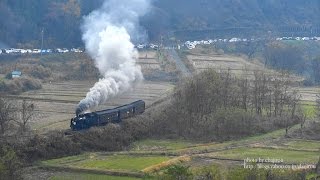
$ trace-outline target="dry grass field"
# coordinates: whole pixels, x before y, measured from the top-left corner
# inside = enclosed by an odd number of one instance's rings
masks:
[[[226,70],[230,69],[231,72],[235,74],[240,74],[245,71],[247,70],[247,71],[251,72],[255,70],[263,70],[262,65],[251,62],[246,61],[244,58],[240,57],[231,56],[227,55],[222,55],[214,54],[210,56],[202,55],[203,56],[197,55],[189,55],[187,56],[188,58],[192,63],[196,71],[199,71],[211,68],[218,70]]]
[[[143,72],[145,73],[149,73],[156,70],[161,70],[161,66],[159,60],[158,61],[158,56],[156,51],[144,51],[139,53],[139,58],[137,62],[141,67]]]
[[[310,102],[310,101],[314,102],[317,98],[317,94],[318,96],[320,93],[320,87],[299,87],[298,89],[301,95],[301,99],[304,101]]]
[[[30,123],[31,128],[37,132],[46,132],[50,130],[63,130],[69,128],[70,119],[74,116],[76,105],[84,98],[91,87],[95,84],[95,80],[85,80],[81,81],[66,81],[46,82],[42,84],[42,89],[23,93],[19,95],[10,96],[11,98],[20,100],[23,99],[30,99],[36,106],[36,115]],[[98,109],[92,109],[92,111],[115,107],[138,100],[145,100],[147,107],[169,92],[173,87],[173,83],[162,81],[150,81],[147,80],[135,85],[132,89],[127,92],[109,100],[106,104],[99,106]],[[144,75],[152,73],[155,71],[162,71],[157,55],[157,51],[145,51],[140,53],[140,57],[137,63],[141,66]]]
[[[193,67],[196,72],[198,72],[207,69],[214,69],[218,71],[223,70],[230,70],[231,73],[238,75],[252,75],[253,71],[262,70],[266,70],[263,65],[259,62],[255,61],[249,61],[245,58],[241,56],[237,56],[221,54],[209,50],[205,51],[201,48],[196,48],[196,49],[188,51],[188,53],[186,56],[188,63],[190,63]]]
[[[210,49],[196,48],[197,49],[189,50],[185,55],[185,61],[194,69],[195,73],[208,69],[214,69],[218,72],[224,71],[226,72],[228,71],[233,74],[240,77],[245,77],[250,79],[253,78],[255,71],[262,71],[266,74],[270,75],[279,74],[280,76],[280,73],[272,69],[265,67],[265,65],[256,59],[248,59],[247,57],[239,55],[240,56],[224,54],[220,54]],[[302,81],[303,78],[292,74],[288,77],[296,81]]]
[[[77,81],[71,81],[69,82],[49,83],[43,84],[43,88],[40,90],[26,92],[18,96],[12,96],[13,98],[18,99],[26,98],[32,101],[36,106],[37,114],[30,124],[32,129],[41,132],[56,129],[68,129],[69,127],[70,120],[74,115],[75,109],[80,100],[84,98],[89,89],[92,87],[95,82]],[[148,106],[166,94],[173,88],[173,85],[167,82],[159,82],[143,81],[131,90],[115,98],[110,99],[107,103],[101,106],[97,109],[92,109],[92,111],[115,107],[141,99],[145,101]]]

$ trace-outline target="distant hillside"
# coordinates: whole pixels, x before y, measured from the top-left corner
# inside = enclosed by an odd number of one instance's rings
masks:
[[[253,29],[274,30],[279,31],[278,28],[285,27],[297,27],[308,28],[315,27],[319,28],[320,24],[320,0],[309,0],[305,1],[301,0],[173,0],[162,0],[155,3],[156,9],[152,12],[153,18],[150,18],[149,24],[153,25],[148,28],[161,27],[158,31],[164,32],[168,29],[174,30],[179,32],[187,31],[183,36],[190,36],[189,32],[206,29],[222,29],[220,34],[226,33],[227,28],[239,28],[234,31],[242,31],[239,33],[244,33],[249,30]],[[201,31],[197,33],[206,33],[206,31]]]
[[[176,1],[168,0],[156,1],[156,6],[163,10],[163,12],[169,16],[172,28],[177,29],[188,29],[211,28],[216,27],[220,28],[227,27],[233,27],[260,26],[264,27],[290,25],[295,25],[299,24],[304,25],[311,25],[320,24],[319,20],[320,14],[320,1],[316,0],[309,0],[305,1],[299,0],[174,0]]]
[[[151,39],[159,39],[159,34],[165,34],[169,31],[186,30],[218,29],[240,27],[264,28],[271,29],[281,26],[292,26],[315,27],[320,26],[320,0],[310,0],[306,1],[300,0],[203,0],[158,0],[154,2],[154,7],[148,16],[143,18],[142,23],[147,29]],[[0,0],[0,35],[0,47],[4,45],[14,46],[21,42],[25,46],[39,46],[41,41],[41,32],[44,30],[46,46],[59,46],[64,47],[81,46],[81,33],[79,27],[81,23],[82,16],[87,14],[101,4],[103,0],[31,0]]]
[[[101,4],[101,0],[94,0],[90,1],[86,0],[0,0],[0,21],[2,25],[0,27],[0,46],[17,46],[20,42],[24,46],[39,47],[41,43],[41,35],[43,30],[44,36],[44,45],[48,47],[63,47],[80,46],[81,44],[80,27],[82,16],[88,13],[99,6]]]

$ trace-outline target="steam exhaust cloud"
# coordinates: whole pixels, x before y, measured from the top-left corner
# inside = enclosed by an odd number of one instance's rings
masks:
[[[94,59],[96,67],[98,68],[100,73],[104,78],[100,79],[90,90],[87,94],[85,99],[81,100],[76,109],[76,114],[78,115],[86,110],[94,108],[101,104],[105,103],[109,99],[130,89],[133,84],[137,83],[143,79],[143,77],[140,66],[136,65],[136,60],[138,57],[138,53],[131,40],[141,41],[146,37],[145,33],[140,33],[142,28],[139,25],[139,18],[147,13],[150,7],[149,0],[108,0],[103,3],[102,7],[94,11],[84,18],[84,21],[82,26],[83,36],[82,38],[85,44],[87,53]]]

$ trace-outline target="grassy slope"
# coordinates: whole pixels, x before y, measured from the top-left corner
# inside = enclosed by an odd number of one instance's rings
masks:
[[[102,160],[98,159],[91,160],[83,162],[81,162],[75,166],[82,168],[90,168],[103,169],[120,170],[139,171],[145,168],[154,164],[160,163],[169,159],[168,157],[155,156],[145,157],[131,156],[122,155],[118,155],[114,156],[108,157]]]
[[[297,140],[292,140],[294,141],[290,141],[286,143],[285,144],[285,145],[291,148],[302,150],[311,150],[316,151],[320,149],[320,142],[318,141],[313,141]]]
[[[95,174],[77,173],[68,173],[61,175],[57,175],[50,178],[50,180],[137,180],[141,178],[127,177],[113,176],[103,175]]]
[[[150,139],[146,139],[144,140],[138,141],[134,143],[132,151],[149,150],[158,150],[156,149],[163,150],[176,150],[194,146],[198,145],[197,144],[183,140],[158,140]]]

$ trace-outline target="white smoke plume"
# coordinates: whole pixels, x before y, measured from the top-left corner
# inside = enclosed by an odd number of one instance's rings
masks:
[[[143,77],[140,66],[136,65],[136,60],[138,57],[138,53],[133,44],[132,39],[141,41],[145,34],[139,33],[141,29],[139,26],[139,17],[145,15],[149,9],[150,5],[149,0],[107,0],[100,9],[94,11],[84,18],[84,22],[82,28],[83,34],[82,38],[85,44],[87,53],[94,59],[96,67],[97,67],[104,78],[99,80],[90,90],[87,94],[85,99],[81,100],[76,110],[76,114],[80,113],[104,103],[109,99],[130,89],[133,84],[141,81]]]

